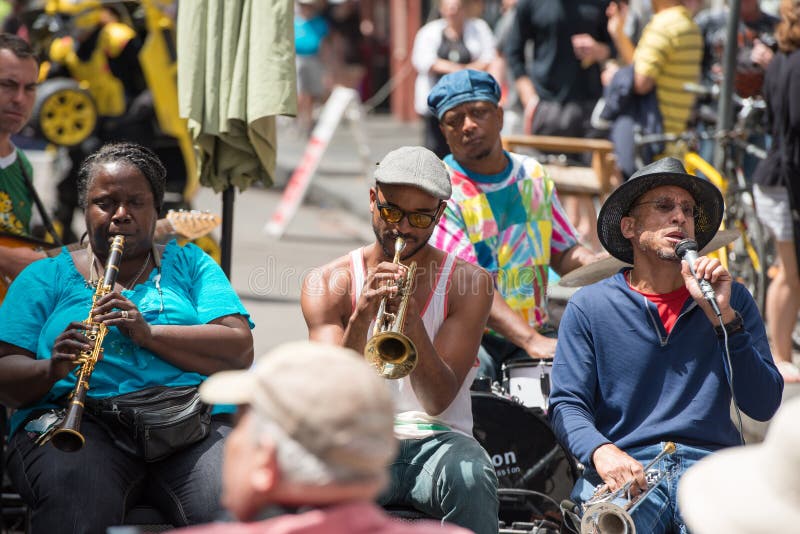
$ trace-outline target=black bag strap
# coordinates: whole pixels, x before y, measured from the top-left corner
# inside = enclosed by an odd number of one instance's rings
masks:
[[[51,236],[54,243],[60,247],[63,247],[63,243],[53,226],[52,221],[47,213],[41,200],[33,184],[30,176],[23,162],[21,154],[17,148],[17,159],[24,182],[39,212],[44,225],[47,231]]]

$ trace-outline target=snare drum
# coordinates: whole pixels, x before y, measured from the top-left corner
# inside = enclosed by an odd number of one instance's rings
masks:
[[[552,367],[552,360],[534,359],[507,362],[503,366],[503,382],[504,390],[513,398],[528,407],[537,407],[546,412],[548,407],[548,401],[550,390],[550,378]]]
[[[577,463],[558,443],[546,419],[536,411],[504,397],[489,393],[472,392],[473,432],[475,437],[488,453],[496,472],[499,484],[500,520],[507,525],[522,522],[542,525],[546,522],[561,522],[561,515],[558,503],[569,497],[578,475]]]

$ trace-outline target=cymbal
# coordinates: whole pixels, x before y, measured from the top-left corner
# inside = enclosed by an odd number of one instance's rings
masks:
[[[558,281],[558,285],[565,287],[580,287],[594,283],[609,277],[619,271],[623,267],[630,265],[615,258],[610,256],[594,262],[580,267],[566,274]],[[700,251],[700,255],[705,255],[712,251],[723,247],[734,241],[740,235],[737,230],[726,229],[718,231],[708,244]]]
[[[580,287],[591,284],[611,276],[628,264],[616,258],[610,256],[594,262],[580,267],[566,274],[558,280],[558,285],[565,287]]]

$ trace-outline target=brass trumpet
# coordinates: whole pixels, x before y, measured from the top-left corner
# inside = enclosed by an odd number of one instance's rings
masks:
[[[387,298],[382,299],[375,320],[372,336],[368,341],[365,347],[364,354],[367,361],[374,366],[382,377],[390,379],[396,379],[404,377],[411,373],[417,362],[417,351],[411,339],[402,333],[404,326],[408,301],[413,291],[413,286],[417,262],[413,262],[408,266],[406,275],[397,281],[400,302],[396,313],[386,312]],[[400,255],[405,246],[405,240],[399,236],[395,242],[395,251],[393,263],[400,265]]]
[[[581,534],[636,534],[636,528],[631,515],[639,504],[655,489],[667,473],[657,469],[650,469],[662,458],[675,452],[676,448],[674,442],[667,442],[660,453],[644,467],[647,489],[635,496],[631,496],[630,489],[634,480],[629,481],[615,492],[609,492],[605,484],[599,485],[594,495],[582,505],[583,515],[581,522]]]

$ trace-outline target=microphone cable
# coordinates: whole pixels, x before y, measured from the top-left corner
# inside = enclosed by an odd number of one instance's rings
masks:
[[[740,438],[741,445],[746,445],[743,430],[743,425],[741,413],[734,389],[734,376],[729,348],[728,332],[724,327],[721,316],[717,316],[723,333],[724,347],[724,360],[723,362],[726,367],[726,379],[731,393],[736,419],[734,422]]]
[[[715,294],[708,281],[699,279],[694,270],[693,262],[697,257],[697,243],[691,239],[685,239],[676,244],[675,251],[679,258],[687,262],[691,272],[701,291],[714,312],[723,333],[724,350],[723,357],[723,362],[726,372],[726,379],[732,398],[736,419],[734,423],[740,438],[741,446],[746,444],[743,431],[743,426],[741,413],[734,389],[734,373],[730,354],[728,333],[724,326],[717,302],[710,297]],[[704,287],[703,282],[707,285]]]

